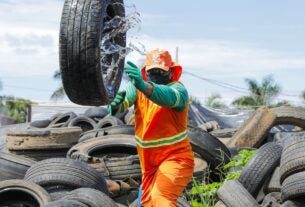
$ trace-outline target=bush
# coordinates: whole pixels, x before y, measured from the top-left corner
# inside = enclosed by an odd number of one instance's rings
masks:
[[[209,178],[208,177],[202,181],[198,181],[193,178],[192,185],[194,187],[185,193],[185,199],[189,200],[192,206],[197,207],[214,207],[217,198],[216,195],[219,188],[226,182],[233,179],[238,179],[242,168],[246,165],[249,160],[254,154],[256,150],[241,150],[238,155],[234,156],[230,162],[222,166],[219,166],[224,175],[221,175],[221,181],[217,182],[208,183]],[[239,167],[240,170],[232,171],[226,173],[229,169],[234,167]]]

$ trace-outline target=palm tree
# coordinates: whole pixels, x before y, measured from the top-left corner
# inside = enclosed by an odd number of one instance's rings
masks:
[[[264,105],[270,105],[272,101],[272,99],[278,95],[280,91],[280,85],[276,84],[274,79],[272,75],[269,75],[264,77],[260,85],[255,79],[245,79],[246,83],[247,83],[250,94],[249,96],[248,96],[241,97],[237,99],[231,104],[238,106],[247,106],[252,107]]]
[[[224,103],[222,103],[220,99],[221,99],[221,95],[219,94],[212,94],[212,95],[208,97],[206,101],[206,105],[212,108],[224,108],[226,107]]]
[[[55,90],[51,96],[51,99],[54,100],[62,99],[64,98],[66,94],[62,85],[60,87]],[[56,80],[60,80],[61,82],[61,75],[60,71],[55,71],[54,76],[53,74],[53,78]]]

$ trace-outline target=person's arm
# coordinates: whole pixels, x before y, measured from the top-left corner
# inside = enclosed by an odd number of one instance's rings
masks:
[[[124,69],[133,82],[132,82],[135,87],[143,93],[151,100],[157,104],[163,106],[175,108],[177,110],[182,110],[187,106],[188,100],[188,95],[187,91],[183,85],[177,82],[172,83],[168,85],[162,85],[156,84],[152,82],[148,82],[144,81],[141,73],[138,67],[134,64],[133,63],[128,61],[127,64]]]
[[[181,84],[177,82],[171,83],[168,85],[162,85],[156,84],[152,82],[148,82],[149,86],[147,90],[143,92],[149,99],[158,105],[168,107],[174,108],[180,111],[184,110],[188,103],[188,93],[185,87]]]
[[[134,85],[130,82],[129,81],[125,89],[125,95],[124,97],[122,96],[123,92],[119,92],[117,96],[114,100],[108,107],[108,109],[111,115],[116,115],[114,114],[120,113],[125,111],[135,103],[137,97],[136,93],[136,89]],[[117,99],[119,100],[116,100]]]

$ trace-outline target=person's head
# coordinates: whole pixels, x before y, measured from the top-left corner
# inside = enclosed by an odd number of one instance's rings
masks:
[[[145,67],[145,71],[146,75],[148,81],[151,81],[157,84],[161,84],[165,85],[171,82],[172,81],[173,71],[174,62],[172,60],[171,56],[168,51],[166,51],[157,49],[147,53],[147,54],[144,67]]]

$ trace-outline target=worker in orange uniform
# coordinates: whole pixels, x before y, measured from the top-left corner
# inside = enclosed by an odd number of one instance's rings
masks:
[[[191,179],[193,174],[194,164],[194,157],[187,134],[188,95],[187,91],[179,79],[182,73],[182,67],[173,62],[169,52],[156,49],[147,54],[144,67],[141,71],[134,63],[128,62],[124,69],[131,80],[127,85],[126,90],[118,93],[113,101],[108,107],[112,115],[126,110],[134,104],[135,118],[135,136],[142,172],[142,193],[141,204],[145,207],[175,207],[177,199]]]

